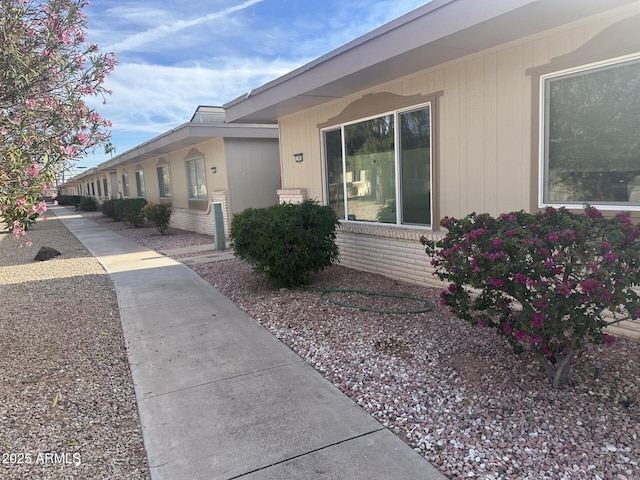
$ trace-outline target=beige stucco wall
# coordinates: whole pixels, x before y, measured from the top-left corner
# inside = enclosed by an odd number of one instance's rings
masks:
[[[488,212],[494,215],[508,211],[531,208],[537,177],[536,169],[532,169],[532,128],[537,128],[537,121],[532,118],[532,78],[526,70],[547,63],[582,46],[607,27],[625,18],[640,13],[640,1],[629,6],[491,49],[375,87],[280,119],[280,142],[283,189],[305,189],[307,197],[324,202],[320,125],[339,114],[351,104],[366,95],[387,92],[402,96],[441,94],[438,98],[437,139],[437,165],[436,192],[433,202],[441,217],[448,216],[460,217],[472,212]],[[436,237],[441,234],[426,228],[409,228],[350,222],[344,222],[338,234],[341,263],[347,266],[380,273],[390,277],[425,285],[437,283],[431,274],[432,269],[419,239],[422,234]],[[299,152],[305,154],[303,163],[294,163],[293,155]]]

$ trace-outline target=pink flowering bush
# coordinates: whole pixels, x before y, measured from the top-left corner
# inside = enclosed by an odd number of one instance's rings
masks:
[[[508,341],[515,353],[530,349],[542,364],[554,387],[568,383],[571,359],[582,352],[588,343],[614,343],[615,337],[602,332],[606,325],[640,317],[640,298],[633,289],[640,281],[640,227],[633,224],[628,214],[620,213],[612,218],[605,218],[597,209],[587,206],[584,213],[576,214],[564,209],[549,208],[539,213],[512,212],[495,218],[487,214],[472,214],[462,219],[446,218],[440,223],[449,233],[438,242],[421,238],[438,277],[452,283],[441,294],[442,303],[450,307],[458,317],[479,326],[493,329]]]
[[[88,5],[87,0],[0,0],[0,36],[2,40],[0,51],[0,216],[16,238],[21,238],[33,219],[44,212],[43,196],[54,184],[56,178],[68,165],[99,145],[109,145],[108,121],[86,106],[84,100],[87,95],[106,96],[109,92],[102,87],[105,78],[114,68],[116,61],[113,54],[101,54],[96,45],[86,43],[86,18],[81,10]]]

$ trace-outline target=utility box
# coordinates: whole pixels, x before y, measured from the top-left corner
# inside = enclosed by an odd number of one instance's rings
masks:
[[[222,202],[212,202],[213,223],[214,229],[214,234],[215,246],[217,250],[225,250],[226,246],[225,243],[224,220],[222,206]]]

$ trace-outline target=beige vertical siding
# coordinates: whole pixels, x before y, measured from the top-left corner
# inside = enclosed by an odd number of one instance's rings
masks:
[[[227,164],[228,193],[232,215],[250,207],[263,207],[279,203],[276,191],[280,188],[281,182],[279,163],[279,147],[276,139],[235,139],[229,138],[224,141]]]

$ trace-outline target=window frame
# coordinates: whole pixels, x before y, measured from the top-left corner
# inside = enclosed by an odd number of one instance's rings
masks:
[[[130,186],[129,181],[128,172],[124,171],[121,174],[122,189],[122,193],[123,197],[130,197]]]
[[[144,170],[141,168],[135,170],[134,174],[136,183],[137,198],[146,198],[146,188],[144,178]]]
[[[172,199],[171,182],[171,174],[169,164],[162,164],[156,166],[156,173],[158,182],[159,198],[164,199]],[[164,178],[164,174],[160,172],[164,169],[166,169],[167,178],[168,182],[168,195],[165,189]]]
[[[538,80],[538,137],[537,180],[538,184],[537,193],[537,208],[543,208],[548,207],[574,209],[582,209],[586,203],[604,211],[640,211],[640,204],[628,202],[610,202],[604,203],[596,201],[550,201],[545,199],[545,194],[548,190],[547,186],[548,172],[548,126],[547,95],[548,85],[555,79],[569,78],[570,76],[583,74],[621,65],[640,62],[640,52],[632,54],[609,58],[594,62],[582,64],[541,74]]]
[[[187,191],[187,195],[188,201],[199,202],[204,202],[208,201],[208,194],[206,168],[204,157],[203,155],[193,157],[189,157],[185,159],[185,176]],[[190,172],[189,164],[195,162],[202,162],[202,169],[203,175],[202,184],[198,184],[197,183],[197,167],[193,170],[196,174],[196,184],[194,185],[197,189],[201,185],[204,187],[204,195],[193,196],[190,190],[192,186],[189,178]]]
[[[361,224],[397,228],[406,228],[436,230],[439,223],[435,206],[437,189],[435,180],[436,170],[435,164],[436,158],[436,114],[437,110],[436,97],[432,97],[420,103],[377,113],[359,118],[325,126],[320,129],[320,136],[322,156],[322,173],[324,204],[329,206],[329,196],[328,167],[326,155],[326,133],[339,130],[342,144],[342,192],[344,200],[344,218],[340,218],[340,222],[347,222],[351,224]],[[346,176],[345,139],[345,126],[352,125],[391,115],[393,119],[394,165],[396,216],[395,223],[363,220],[350,220],[348,212],[348,201]],[[401,128],[400,115],[417,111],[428,108],[429,116],[429,134],[430,138],[429,155],[429,191],[430,201],[429,208],[430,224],[403,223],[403,194],[401,156]]]

